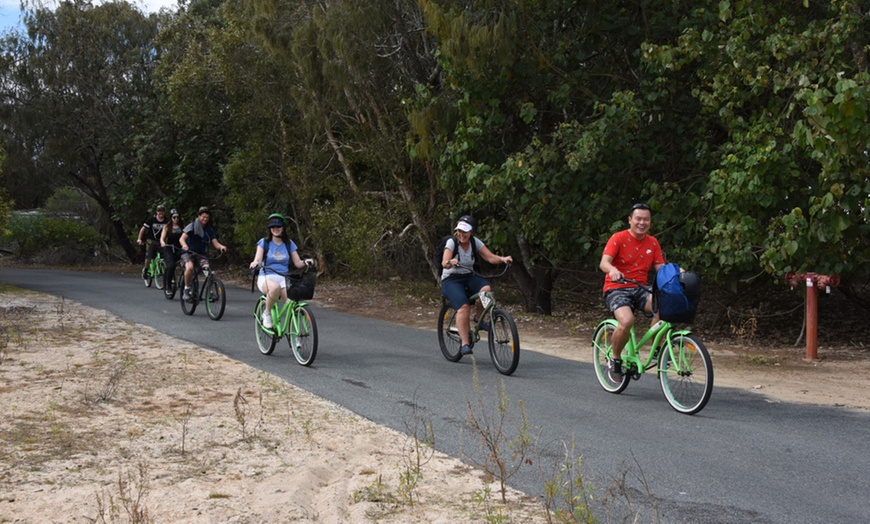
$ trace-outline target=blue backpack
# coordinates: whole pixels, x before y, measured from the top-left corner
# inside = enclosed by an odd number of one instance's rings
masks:
[[[694,319],[700,297],[699,281],[696,274],[689,272],[681,273],[678,265],[674,263],[664,264],[657,272],[653,285],[653,311],[659,313],[660,319],[674,323],[691,323]]]

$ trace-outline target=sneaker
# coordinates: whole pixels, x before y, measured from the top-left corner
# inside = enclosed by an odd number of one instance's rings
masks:
[[[465,344],[461,346],[460,351],[461,355],[470,355],[473,353],[470,345]]]
[[[182,299],[186,301],[190,301],[191,299],[190,293],[190,289],[189,287],[185,287],[183,291],[182,298]]]
[[[613,378],[617,379],[623,376],[623,372],[622,367],[622,363],[621,359],[612,358],[609,363],[610,372]]]
[[[484,331],[489,332],[490,330],[490,325],[485,321],[481,321],[480,324],[480,329]]]
[[[147,278],[148,268],[144,266],[141,272],[141,278],[144,280],[148,279]]]
[[[270,312],[267,311],[262,314],[262,323],[264,328],[267,329],[271,329],[273,328],[273,324],[272,319]]]

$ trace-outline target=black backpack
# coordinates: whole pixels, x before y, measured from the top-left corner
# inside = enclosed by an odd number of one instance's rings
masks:
[[[440,241],[436,244],[434,262],[437,269],[439,279],[440,279],[443,271],[442,263],[443,253],[446,248],[448,240],[453,239],[456,247],[458,250],[459,243],[457,238],[452,234],[450,235],[446,235],[440,239]],[[477,247],[475,238],[472,236],[470,241],[473,261],[473,270],[479,273],[479,265],[476,258]],[[454,248],[454,253],[457,251]]]

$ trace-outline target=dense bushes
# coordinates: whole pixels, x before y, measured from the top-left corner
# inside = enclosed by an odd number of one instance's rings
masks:
[[[49,263],[79,264],[93,259],[102,244],[102,239],[99,233],[91,227],[69,219],[52,218],[42,215],[29,215],[13,213],[8,223],[7,231],[0,235],[0,244],[20,258],[31,259],[42,262]]]

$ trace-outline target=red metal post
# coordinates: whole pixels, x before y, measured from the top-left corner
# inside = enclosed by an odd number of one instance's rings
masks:
[[[819,362],[817,337],[818,329],[818,292],[816,286],[816,274],[812,273],[808,273],[804,276],[806,283],[806,343],[807,347],[806,360]]]

